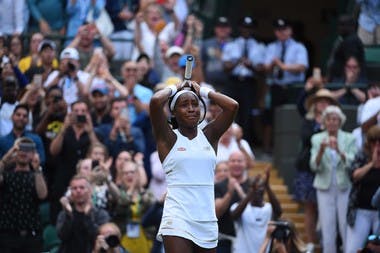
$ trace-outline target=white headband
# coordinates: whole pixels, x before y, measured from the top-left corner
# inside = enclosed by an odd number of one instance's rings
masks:
[[[188,92],[192,94],[198,99],[199,99],[197,95],[192,91],[190,90],[185,89],[183,90],[182,90],[176,93],[171,101],[169,105],[170,111],[173,111],[175,105],[177,100],[178,100],[179,96],[180,96],[185,93]]]

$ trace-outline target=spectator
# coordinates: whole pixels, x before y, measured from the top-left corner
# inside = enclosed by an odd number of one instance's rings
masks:
[[[26,25],[24,21],[24,11],[26,7],[26,1],[22,0],[18,0],[14,1],[10,0],[6,0],[2,2],[2,7],[0,11],[0,18],[1,16],[0,23],[2,24],[0,29],[0,33],[6,35],[19,35],[23,33],[26,27],[25,25]]]
[[[113,175],[114,180],[117,185],[121,185],[122,183],[122,171],[125,163],[129,161],[133,161],[133,159],[132,154],[127,151],[121,151],[114,160],[114,166],[115,167],[111,168]]]
[[[43,98],[45,95],[45,93],[43,89],[40,85],[32,83],[26,87],[25,91],[20,100],[20,104],[25,104],[27,105],[29,110],[27,130],[31,131],[35,131],[35,127],[38,125],[43,108]]]
[[[148,55],[144,54],[140,54],[136,61],[137,65],[137,82],[142,85],[152,90],[154,90],[155,87],[157,83],[159,83],[160,79],[157,72],[152,68],[152,64],[151,60]]]
[[[218,90],[224,92],[227,87],[227,83],[226,82],[227,78],[226,74],[223,69],[222,54],[225,45],[231,41],[231,26],[229,20],[223,16],[218,17],[214,27],[214,36],[206,40],[202,43],[201,54],[202,59],[203,63],[203,68],[205,76],[205,81],[211,84]]]
[[[184,53],[184,51],[181,47],[177,46],[171,46],[165,51],[164,58],[164,64],[160,69],[162,70],[161,75],[161,79],[165,82],[168,78],[177,77],[181,79],[183,78],[179,64],[178,65],[179,60]]]
[[[128,61],[123,64],[122,69],[123,85],[127,88],[128,92],[127,103],[128,101],[128,110],[130,117],[130,121],[133,125],[136,122],[138,117],[142,114],[149,112],[149,103],[151,98],[153,94],[152,90],[148,89],[137,82],[137,67],[136,62],[132,61]]]
[[[118,228],[116,224],[112,223],[106,223],[102,225],[101,225],[98,230],[98,235],[97,235],[94,248],[93,253],[130,253],[127,251],[120,245],[121,235],[120,229]]]
[[[66,114],[63,126],[57,136],[51,141],[50,150],[51,155],[55,157],[55,168],[53,188],[51,199],[51,215],[52,223],[55,224],[57,215],[60,208],[59,199],[63,195],[70,180],[75,174],[77,162],[86,156],[89,145],[93,143],[99,142],[96,136],[92,125],[91,118],[89,114],[87,104],[82,101],[77,101],[71,105],[71,113]]]
[[[343,87],[340,87],[336,90],[332,91],[335,98],[343,105],[358,105],[365,101],[365,92],[357,87],[358,84],[366,84],[366,79],[364,75],[359,62],[357,58],[351,56],[346,60],[344,68],[344,74],[343,78],[333,80],[333,82],[341,83]]]
[[[313,185],[317,190],[317,196],[319,219],[321,224],[322,236],[322,243],[323,251],[327,253],[337,251],[337,247],[336,242],[337,232],[335,224],[339,224],[339,233],[342,240],[342,246],[343,252],[346,248],[346,217],[349,192],[351,187],[351,183],[347,172],[356,152],[355,139],[352,134],[341,130],[341,128],[345,122],[346,117],[338,106],[330,105],[322,112],[322,123],[325,130],[323,132],[314,134],[311,140],[312,146],[311,151],[310,166],[311,170],[315,172],[315,177]]]
[[[69,39],[65,43],[69,43],[74,38],[78,31],[79,27],[85,23],[90,10],[93,9],[94,14],[97,18],[100,14],[100,12],[105,6],[105,0],[77,1],[79,0],[68,0],[66,6],[67,25],[66,32],[66,36]]]
[[[134,45],[134,39],[133,26],[135,18],[136,13],[139,11],[140,5],[139,1],[135,0],[129,1],[130,0],[116,1],[108,0],[105,7],[109,14],[114,27],[114,32],[110,35],[113,45],[115,49],[115,53],[114,60],[130,60],[132,56],[132,53]]]
[[[338,26],[337,28],[338,36],[336,39],[332,49],[327,63],[327,80],[331,82],[333,80],[342,76],[344,72],[344,68],[346,60],[351,56],[354,56],[358,61],[363,70],[364,64],[364,49],[363,44],[361,40],[358,36],[356,32],[356,22],[351,15],[341,15],[338,19]]]
[[[217,250],[219,252],[231,253],[231,237],[234,237],[236,234],[232,218],[230,214],[230,209],[233,204],[242,200],[245,196],[245,192],[248,192],[249,186],[249,182],[246,171],[247,167],[247,163],[245,155],[240,151],[236,151],[230,155],[228,162],[230,173],[230,177],[216,184],[215,185],[215,202],[216,214],[218,219],[219,235]]]
[[[71,179],[70,183],[71,199],[73,203],[72,210],[65,209],[65,205],[59,214],[56,225],[58,234],[61,241],[59,252],[66,253],[91,253],[95,244],[96,237],[99,226],[109,221],[109,215],[105,210],[99,209],[93,206],[91,199],[91,193],[92,191],[90,182],[84,176],[76,176]]]
[[[11,58],[12,64],[15,66],[13,67],[17,67],[20,60],[23,56],[23,40],[21,36],[19,35],[13,35],[10,39],[10,48],[9,57]]]
[[[143,153],[145,150],[145,144],[144,137],[142,132],[139,128],[132,126],[129,116],[127,107],[127,103],[125,98],[117,98],[111,101],[111,106],[110,115],[112,119],[112,123],[104,124],[97,127],[96,130],[97,133],[102,142],[106,145],[110,154],[114,158],[116,158],[117,154],[124,150],[134,153],[141,152]]]
[[[322,114],[326,107],[330,105],[339,105],[333,97],[330,91],[322,88],[317,91],[314,95],[310,95],[306,100],[307,114],[303,115],[301,132],[300,132],[302,144],[301,150],[297,156],[295,165],[297,172],[294,181],[294,196],[295,200],[301,203],[304,209],[304,220],[307,245],[307,249],[313,252],[315,244],[317,241],[317,236],[316,232],[318,215],[317,208],[316,190],[313,186],[314,174],[311,170],[309,165],[311,146],[311,138],[313,134],[323,131],[322,120]]]
[[[89,92],[88,88],[85,86],[90,78],[90,74],[81,70],[80,60],[78,51],[74,48],[66,48],[61,52],[60,57],[60,61],[59,70],[55,70],[51,72],[44,83],[44,87],[47,88],[54,86],[58,86],[62,89],[65,102],[69,105],[76,101],[87,97]]]
[[[2,79],[2,86],[1,88],[2,92],[0,112],[0,136],[3,136],[7,134],[11,131],[12,127],[13,122],[12,124],[11,116],[14,111],[14,110],[19,103],[17,100],[17,97],[19,89],[18,83],[16,79],[12,76]]]
[[[269,184],[270,170],[269,166],[266,170],[266,175],[263,180],[259,174],[252,180],[250,188],[246,196],[239,202],[232,205],[230,209],[231,215],[234,221],[236,232],[236,239],[234,243],[232,252],[239,253],[259,252],[259,250],[264,242],[268,224],[271,219],[276,220],[281,216],[282,210],[279,201],[271,189]],[[264,193],[268,193],[269,203],[264,201]]]
[[[4,55],[0,58],[0,64],[1,80],[5,80],[8,77],[12,77],[16,78],[20,87],[20,88],[24,88],[28,83],[29,85],[29,80],[26,75],[21,72],[18,67],[15,63],[15,59],[12,54],[8,56]]]
[[[115,53],[115,50],[113,46],[111,41],[105,36],[101,35],[97,27],[93,24],[87,24],[81,26],[78,31],[74,39],[67,47],[72,47],[77,49],[79,53],[80,66],[87,66],[96,48],[99,47],[98,42],[96,38],[98,37],[100,41],[101,46],[108,60],[111,60]]]
[[[378,1],[370,1],[358,0],[356,1],[360,8],[360,13],[358,19],[358,25],[359,23],[358,31],[358,35],[362,41],[364,45],[375,45],[380,44],[380,12],[378,6]]]
[[[31,165],[33,157],[36,153],[35,144],[31,138],[23,137],[16,142],[2,158],[0,165],[0,183],[1,187],[0,200],[0,252],[24,252],[39,253],[42,249],[42,225],[40,221],[39,208],[40,200],[45,199],[47,195],[47,189],[45,181],[42,175],[42,170],[39,164],[35,164],[33,168]]]
[[[296,101],[291,101],[292,93],[295,89],[292,89],[292,84],[297,83],[304,82],[305,76],[305,72],[308,67],[308,53],[305,47],[302,43],[296,41],[292,38],[293,32],[290,22],[282,18],[278,18],[273,22],[274,32],[276,40],[268,45],[265,60],[265,70],[270,76],[268,83],[270,86],[270,94],[271,100],[270,104],[269,115],[267,115],[268,121],[264,123],[266,133],[263,140],[265,149],[270,150],[271,148],[273,123],[275,110],[277,107],[287,103],[293,103]]]
[[[55,58],[56,49],[56,45],[53,41],[49,40],[44,40],[39,44],[38,48],[38,52],[40,61],[40,65],[32,66],[24,73],[28,79],[30,81],[34,79],[34,75],[37,74],[42,74],[42,82],[46,82],[45,81],[50,73],[54,70],[54,67],[53,62]]]
[[[110,110],[109,105],[109,101],[108,90],[104,88],[96,88],[91,91],[90,101],[91,107],[91,112],[92,124],[96,127],[97,127],[102,124],[107,124],[112,122],[112,118],[109,113]]]
[[[353,182],[353,186],[350,195],[347,222],[349,226],[347,228],[347,242],[346,253],[356,253],[358,249],[360,249],[365,242],[367,237],[371,233],[377,233],[379,226],[379,213],[371,204],[372,197],[380,185],[380,179],[379,175],[380,171],[380,126],[372,126],[367,133],[364,150],[356,155],[351,167],[351,177]]]
[[[257,100],[257,74],[264,69],[263,68],[265,50],[265,46],[252,37],[257,22],[251,17],[247,16],[239,20],[239,37],[231,42],[227,43],[223,49],[223,53],[222,58],[224,66],[224,70],[228,73],[230,79],[229,80],[225,92],[237,101],[239,101],[239,110],[235,120],[243,129],[245,139],[251,142],[252,125],[250,121],[251,117],[251,111],[254,105],[253,102]],[[253,96],[256,99],[252,99]]]
[[[53,1],[47,0],[38,1],[36,0],[27,0],[28,5],[30,10],[31,17],[29,26],[32,31],[35,31],[39,30],[42,34],[47,35],[65,35],[65,25],[64,8],[66,1],[64,0]]]
[[[122,170],[122,180],[119,186],[121,192],[115,212],[116,216],[114,218],[123,234],[121,241],[121,245],[131,253],[149,253],[151,244],[148,240],[153,238],[147,238],[147,231],[141,227],[141,219],[143,215],[154,202],[154,196],[149,190],[145,190],[141,185],[138,167],[133,161],[126,161]]]
[[[14,144],[18,138],[23,137],[27,137],[33,140],[35,144],[37,153],[39,154],[40,161],[42,166],[45,164],[45,152],[41,138],[36,134],[32,132],[26,130],[26,126],[28,122],[28,116],[29,110],[26,104],[18,104],[13,111],[11,118],[13,126],[10,132],[6,135],[0,138],[0,157],[4,156],[7,152]]]
[[[230,177],[229,167],[228,166],[228,162],[226,161],[221,161],[216,164],[215,171],[215,183],[218,183]]]
[[[189,52],[192,46],[193,47],[201,48],[202,44],[203,29],[204,27],[203,22],[193,14],[191,14],[187,16],[186,21],[183,27],[181,34],[178,35],[175,41],[175,44],[183,47],[185,52]]]

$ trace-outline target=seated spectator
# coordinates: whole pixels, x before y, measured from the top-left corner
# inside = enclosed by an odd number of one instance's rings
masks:
[[[85,86],[90,77],[89,73],[85,72],[81,70],[80,60],[78,51],[74,48],[66,48],[61,52],[60,57],[60,62],[59,69],[51,72],[44,83],[44,88],[49,88],[53,86],[58,86],[62,89],[65,102],[69,105],[81,98],[86,98],[89,92],[88,88]]]
[[[96,132],[100,139],[102,143],[106,145],[111,157],[116,158],[117,154],[124,150],[129,151],[134,153],[141,152],[143,153],[145,150],[145,142],[143,133],[140,129],[131,125],[131,121],[128,114],[127,103],[125,98],[116,98],[111,101],[110,115],[112,119],[112,123],[104,124],[101,125],[96,128]]]
[[[41,200],[45,199],[47,195],[47,187],[39,164],[34,164],[35,168],[31,166],[33,158],[36,153],[36,146],[32,139],[26,137],[22,137],[17,140],[2,157],[0,164],[0,184],[1,188],[0,195],[0,252],[25,252],[38,253],[42,251],[42,225],[40,221],[39,205]]]
[[[338,36],[335,41],[328,60],[327,65],[327,80],[330,82],[335,79],[341,76],[344,71],[345,61],[351,56],[355,56],[360,64],[360,66],[364,66],[364,48],[363,44],[361,40],[358,36],[356,32],[356,22],[351,15],[344,14],[338,17],[338,24],[337,28]]]
[[[8,77],[4,79],[2,79],[2,83],[1,88],[2,94],[0,108],[0,136],[4,136],[10,132],[13,126],[12,119],[11,121],[11,116],[14,111],[14,110],[19,103],[17,99],[19,88],[17,80],[13,77]]]
[[[32,66],[24,73],[30,82],[34,79],[34,75],[37,74],[42,74],[42,82],[46,82],[45,81],[49,75],[54,69],[53,60],[54,62],[56,50],[56,45],[53,41],[49,40],[44,40],[39,44],[38,48],[38,52],[40,61],[40,65]]]
[[[23,137],[27,137],[33,140],[37,153],[39,154],[41,165],[44,166],[45,162],[45,152],[43,144],[41,138],[36,134],[30,131],[27,131],[26,128],[28,122],[28,118],[29,110],[26,104],[19,104],[14,108],[11,118],[13,127],[12,128],[7,135],[0,137],[0,157],[4,156],[8,151],[14,144],[18,138]]]
[[[40,33],[33,33],[30,39],[29,47],[28,51],[29,53],[26,57],[21,58],[18,64],[19,69],[24,73],[31,67],[40,66],[41,62],[40,57],[38,52],[38,48],[40,44],[44,39],[44,36]],[[58,60],[54,57],[53,64],[53,68],[56,69],[58,68]]]
[[[120,245],[121,235],[120,229],[118,228],[116,224],[112,223],[106,223],[102,225],[101,225],[98,230],[98,235],[97,235],[94,248],[93,253],[130,253],[127,251]]]
[[[344,68],[344,73],[343,77],[334,79],[333,78],[332,82],[340,83],[342,85],[336,90],[332,91],[335,98],[343,105],[358,105],[365,101],[365,92],[358,88],[356,84],[366,84],[367,81],[363,73],[362,67],[360,65],[358,59],[352,56],[346,60]]]
[[[144,214],[153,203],[154,201],[154,196],[149,190],[145,190],[141,185],[139,171],[137,166],[133,161],[129,161],[124,164],[122,171],[122,180],[119,186],[121,192],[115,212],[114,220],[118,225],[122,233],[121,245],[131,253],[149,253],[150,251],[152,235],[149,239],[146,231],[141,225],[141,219]]]
[[[110,220],[108,213],[104,210],[96,208],[92,203],[91,196],[92,190],[91,185],[87,178],[82,176],[74,176],[70,182],[71,199],[73,203],[72,210],[68,209],[63,204],[63,209],[59,214],[56,227],[58,235],[61,240],[59,252],[66,253],[91,253],[95,244],[98,227]]]
[[[263,253],[267,252],[274,253],[291,253],[289,252],[299,253],[306,252],[306,248],[293,222],[287,221],[280,221],[278,222],[270,222],[267,231],[264,243],[260,249],[259,253]]]
[[[61,1],[40,0],[42,1],[31,0],[27,0],[31,16],[30,21],[29,28],[33,31],[39,30],[42,34],[47,35],[65,35],[65,22],[64,11],[65,1],[59,0]]]
[[[258,252],[264,242],[266,235],[268,224],[270,220],[276,220],[281,216],[282,212],[281,206],[277,198],[271,189],[269,184],[270,170],[269,166],[266,170],[266,175],[264,179],[259,175],[252,179],[250,187],[251,187],[244,198],[230,207],[231,216],[234,220],[236,232],[236,237],[232,251],[234,253],[241,253]],[[269,202],[264,202],[264,196],[265,192],[268,194]]]
[[[351,166],[351,173],[350,173],[353,185],[350,194],[350,199],[348,209],[348,215],[347,222],[349,226],[347,228],[347,242],[346,253],[356,253],[358,249],[360,249],[365,242],[367,237],[371,233],[377,233],[380,224],[379,221],[379,212],[371,203],[373,195],[375,194],[380,185],[380,134],[380,126],[373,126],[368,130],[366,137],[366,142],[364,146],[364,150],[357,154]]]
[[[115,50],[113,46],[111,41],[106,37],[101,35],[97,27],[93,24],[87,24],[81,26],[78,31],[74,39],[67,47],[72,47],[77,49],[79,53],[80,66],[87,66],[93,54],[95,49],[99,46],[96,38],[98,37],[102,48],[108,60],[111,60],[115,53]]]
[[[337,232],[337,227],[331,224],[338,224],[339,232],[342,242],[342,247],[345,251],[347,242],[346,237],[346,219],[348,200],[351,184],[348,174],[349,167],[357,151],[354,136],[350,133],[340,130],[345,123],[346,117],[338,106],[330,105],[322,112],[322,124],[325,130],[322,132],[314,134],[311,139],[311,151],[310,166],[311,170],[315,172],[315,176],[313,184],[317,191],[317,197],[319,220],[321,224],[322,236],[322,245],[324,252],[336,252],[337,248],[336,242]]]

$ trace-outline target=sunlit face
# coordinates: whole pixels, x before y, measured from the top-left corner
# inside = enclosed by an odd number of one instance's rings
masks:
[[[218,163],[215,169],[215,181],[218,182],[219,182],[225,179],[229,176],[229,168],[227,163],[225,162],[221,162],[219,163]]]
[[[122,169],[122,180],[124,184],[128,186],[132,184],[136,179],[138,176],[136,166],[134,163],[129,161],[125,163]]]
[[[88,201],[91,197],[91,187],[87,180],[83,179],[74,179],[76,180],[72,180],[70,184],[71,195],[71,199],[72,199],[74,203],[79,204],[83,204],[88,202]]]
[[[122,168],[125,163],[132,160],[132,157],[130,153],[126,151],[123,151],[118,154],[118,155],[115,162],[115,165],[117,172],[121,173]]]
[[[83,159],[80,163],[78,170],[78,173],[86,177],[89,177],[91,173],[92,169],[92,160],[88,158],[87,159]]]
[[[104,148],[103,148],[99,146],[95,146],[92,150],[90,154],[90,158],[93,160],[99,161],[100,162],[104,162],[106,157],[104,156],[106,156]]]
[[[337,132],[340,128],[341,124],[341,120],[339,116],[335,113],[330,113],[326,115],[324,122],[325,127],[328,132]]]
[[[193,94],[189,92],[187,92],[179,96],[174,107],[173,114],[175,116],[179,126],[190,127],[197,126],[200,118],[200,106],[198,98]]]
[[[245,155],[240,152],[235,152],[231,154],[228,161],[228,166],[230,171],[230,175],[235,178],[239,178],[242,177],[247,166],[247,164],[246,160],[244,156]]]
[[[137,64],[134,62],[128,62],[124,64],[122,68],[122,76],[125,81],[132,82],[132,81],[136,82],[137,78]]]

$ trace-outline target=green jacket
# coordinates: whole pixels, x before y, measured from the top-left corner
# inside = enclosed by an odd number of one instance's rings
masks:
[[[328,148],[326,148],[323,155],[318,167],[316,163],[316,158],[318,154],[322,141],[329,137],[327,131],[323,131],[312,136],[311,143],[312,143],[310,165],[311,170],[315,172],[315,176],[314,180],[313,185],[316,189],[322,190],[326,190],[330,187],[332,179],[332,169],[331,158],[328,151]],[[350,187],[351,183],[349,175],[349,169],[352,162],[357,151],[357,148],[355,142],[355,137],[350,133],[339,130],[337,135],[338,147],[340,151],[345,155],[346,158],[344,162],[339,155],[337,156],[338,162],[336,170],[336,176],[337,184],[339,189],[346,189]]]

